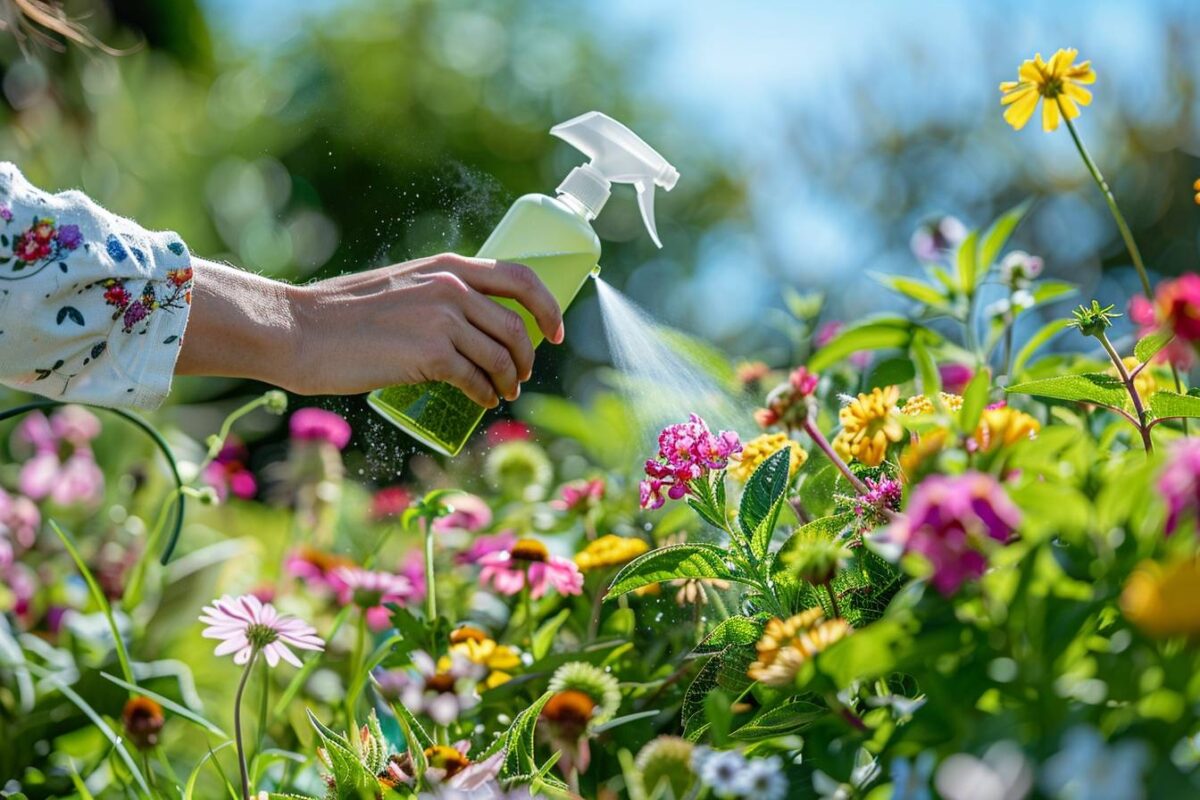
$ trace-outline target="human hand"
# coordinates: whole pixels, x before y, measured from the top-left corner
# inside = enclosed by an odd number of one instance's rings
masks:
[[[521,316],[491,300],[488,295],[513,299],[529,311],[548,340],[560,344],[564,335],[561,312],[553,296],[531,270],[519,264],[445,254],[299,286],[287,286],[220,265],[198,261],[192,314],[177,373],[255,377],[300,394],[355,394],[384,386],[438,380],[452,383],[480,405],[494,407],[501,397],[512,400],[519,396],[520,384],[531,376],[534,350]]]

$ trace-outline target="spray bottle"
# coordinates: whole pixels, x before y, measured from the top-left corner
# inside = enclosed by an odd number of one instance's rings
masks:
[[[642,218],[654,243],[661,248],[654,216],[655,186],[671,191],[678,179],[678,172],[659,154],[623,124],[595,110],[554,126],[550,132],[588,156],[590,161],[573,169],[556,189],[557,197],[529,193],[516,201],[477,253],[478,257],[523,263],[537,274],[565,312],[588,277],[599,272],[600,242],[591,225],[611,194],[611,183],[627,183],[635,186]],[[378,413],[427,446],[450,457],[456,455],[479,424],[485,410],[452,385],[441,381],[379,389],[369,395],[368,402]],[[521,315],[534,347],[544,339],[533,317],[517,302],[504,298],[491,298]]]

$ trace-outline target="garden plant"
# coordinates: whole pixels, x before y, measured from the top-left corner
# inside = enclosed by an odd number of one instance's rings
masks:
[[[1036,197],[974,228],[937,220],[912,239],[927,278],[876,275],[912,312],[843,324],[825,317],[819,295],[791,297],[792,363],[740,363],[722,389],[752,405],[736,431],[716,429],[683,404],[674,423],[643,437],[630,399],[614,389],[582,405],[548,395],[522,398],[518,418],[493,422],[455,459],[420,458],[402,483],[368,486],[347,465],[360,432],[335,411],[269,391],[229,414],[204,443],[135,415],[29,398],[4,411],[0,475],[0,719],[0,797],[188,800],[566,797],[695,800],[703,798],[1156,798],[1200,795],[1200,541],[1199,395],[1187,383],[1200,339],[1200,273],[1153,283],[1117,201],[1075,126],[1096,73],[1070,49],[1025,61],[1001,91],[1004,119],[1017,130],[1037,116],[1045,133],[1069,137],[1105,202],[1140,279],[1132,295],[1101,302],[1043,274],[1042,258],[1009,247],[1010,235],[1040,211]],[[263,430],[273,414],[288,433],[271,451],[252,453],[240,430]],[[1113,337],[1113,322],[1127,315],[1139,336]],[[1052,319],[1042,327],[1020,324],[1049,307]]]

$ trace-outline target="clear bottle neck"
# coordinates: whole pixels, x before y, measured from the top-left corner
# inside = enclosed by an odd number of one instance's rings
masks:
[[[574,212],[589,222],[594,219],[596,215],[583,202],[573,195],[567,192],[560,192],[556,195],[558,200]]]

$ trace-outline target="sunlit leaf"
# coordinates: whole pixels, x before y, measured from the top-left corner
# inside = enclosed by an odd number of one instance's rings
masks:
[[[1159,331],[1141,338],[1134,347],[1134,355],[1140,363],[1148,362],[1172,341],[1175,335],[1170,331]]]
[[[1063,375],[1021,383],[1005,388],[1008,393],[1035,395],[1039,397],[1078,402],[1089,402],[1116,408],[1124,408],[1129,404],[1130,400],[1126,387],[1117,377],[1102,373],[1084,373],[1072,375]]]
[[[907,347],[915,332],[922,329],[919,325],[907,319],[899,317],[879,317],[847,328],[843,330],[810,358],[808,366],[812,371],[820,371],[836,365],[855,352]],[[937,336],[931,332],[928,332],[930,336]]]
[[[1023,219],[1031,206],[1032,201],[1028,200],[1000,215],[990,226],[979,242],[977,257],[978,269],[985,272],[994,264],[1016,228]]]
[[[682,578],[714,578],[746,583],[747,579],[735,570],[730,563],[727,551],[717,545],[697,543],[688,543],[661,548],[642,555],[622,568],[614,580],[604,599],[612,599],[647,585]]]
[[[751,551],[760,559],[765,556],[786,494],[790,475],[790,460],[792,452],[791,447],[784,447],[773,454],[757,467],[746,484],[741,499],[738,516],[738,522],[742,532],[750,543]]]

